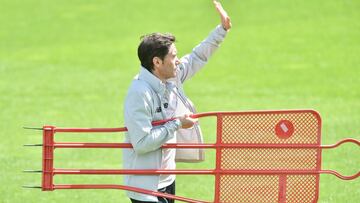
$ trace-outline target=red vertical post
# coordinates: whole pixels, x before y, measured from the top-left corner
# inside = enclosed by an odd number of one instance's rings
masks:
[[[223,118],[221,114],[217,115],[217,130],[216,137],[217,135],[216,146],[216,160],[215,179],[215,191],[214,202],[216,203],[220,202],[220,184],[221,178],[220,174],[221,170],[221,152],[222,148],[218,146],[221,144],[222,144],[222,122]]]
[[[42,191],[50,191],[54,190],[53,180],[54,170],[53,166],[54,156],[54,141],[55,127],[53,126],[44,126],[43,129],[43,148],[42,169]]]
[[[283,174],[279,175],[279,193],[278,202],[281,203],[285,203],[286,201],[286,189],[287,175]]]

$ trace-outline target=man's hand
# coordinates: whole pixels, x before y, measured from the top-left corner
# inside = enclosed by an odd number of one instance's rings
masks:
[[[179,117],[178,117],[181,123],[181,128],[189,128],[193,127],[193,126],[198,120],[199,119],[195,119],[190,117],[191,115],[186,114],[186,115]]]
[[[232,26],[230,18],[227,13],[223,8],[220,2],[219,2],[215,0],[213,0],[213,2],[217,11],[219,14],[221,19],[221,23],[223,27],[225,30],[229,30]]]

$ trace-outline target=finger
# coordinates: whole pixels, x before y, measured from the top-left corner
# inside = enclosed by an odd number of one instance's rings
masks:
[[[217,11],[218,10],[219,12],[219,6],[221,6],[221,5],[218,1],[214,0],[213,1],[213,3]]]
[[[223,8],[220,2],[214,0],[214,2],[213,0],[216,9],[219,13],[221,15],[225,17],[226,16],[228,16],[226,12]]]

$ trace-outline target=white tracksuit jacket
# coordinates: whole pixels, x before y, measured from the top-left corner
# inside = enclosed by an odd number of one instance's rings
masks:
[[[165,154],[166,153],[168,165],[166,169],[175,169],[175,149],[169,149],[165,152],[161,147],[164,143],[172,143],[176,142],[176,133],[179,129],[179,123],[175,121],[170,121],[163,125],[154,127],[152,126],[151,122],[181,115],[187,112],[178,107],[178,103],[185,100],[191,106],[184,105],[191,109],[193,104],[187,98],[184,93],[182,85],[186,80],[190,78],[206,64],[209,58],[223,40],[227,33],[220,24],[212,31],[208,37],[197,46],[193,50],[190,54],[186,55],[180,59],[181,63],[178,65],[176,78],[171,79],[165,84],[142,66],[139,74],[134,79],[129,89],[124,106],[124,115],[125,125],[129,131],[126,134],[125,142],[133,144],[133,149],[123,149],[123,169],[164,169],[162,165]],[[175,179],[174,175],[127,175],[124,177],[125,185],[149,190],[156,191],[162,187],[170,185]],[[127,192],[128,197],[140,201],[158,201],[157,197],[133,192]],[[200,131],[199,127],[196,126],[190,130]],[[188,111],[194,113],[194,108]],[[163,108],[167,106],[168,109]]]

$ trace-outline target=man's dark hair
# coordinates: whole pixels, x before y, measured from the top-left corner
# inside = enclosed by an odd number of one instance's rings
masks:
[[[163,60],[168,53],[169,51],[170,46],[175,42],[175,38],[176,37],[171,34],[152,33],[152,34],[145,35],[140,38],[142,40],[138,48],[138,57],[140,61],[142,66],[151,72],[154,70],[153,58],[158,57]]]

